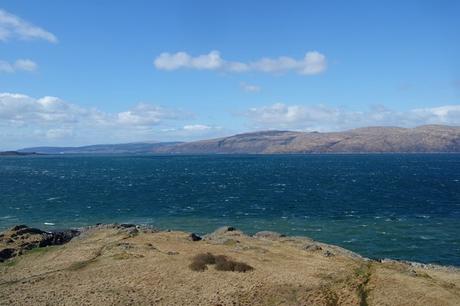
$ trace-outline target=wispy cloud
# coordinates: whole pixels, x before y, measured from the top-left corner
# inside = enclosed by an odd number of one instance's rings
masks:
[[[53,34],[47,31],[24,20],[19,17],[0,9],[0,41],[7,41],[13,38],[23,40],[37,40],[39,39],[47,41],[51,43],[57,43],[58,41],[57,37]]]
[[[219,126],[199,123],[195,123],[191,124],[186,124],[180,127],[173,127],[165,128],[161,130],[165,136],[169,139],[174,140],[199,140],[218,137],[225,135],[231,134],[233,133]]]
[[[308,51],[303,58],[296,59],[286,56],[281,56],[277,58],[270,58],[266,57],[253,61],[249,62],[229,61],[222,58],[219,51],[214,50],[206,54],[193,56],[185,52],[170,53],[166,52],[159,55],[154,61],[154,65],[157,69],[171,71],[181,69],[214,70],[239,73],[252,71],[264,73],[284,73],[292,71],[302,75],[315,75],[324,72],[327,68],[326,56],[316,51]]]
[[[258,85],[245,83],[244,82],[240,84],[241,89],[246,92],[250,92],[254,93],[255,92],[259,92],[261,91],[261,87],[259,86]]]
[[[13,73],[19,71],[33,72],[33,71],[37,70],[38,66],[35,62],[29,59],[19,59],[12,63],[11,63],[7,61],[0,60],[0,73]]]
[[[272,105],[252,108],[241,114],[250,121],[254,128],[267,128],[327,131],[335,131],[366,126],[395,126],[412,127],[425,124],[437,124],[460,125],[460,105],[449,105],[427,108],[416,108],[405,111],[398,111],[387,108],[383,106],[375,106],[365,111],[356,111],[340,108],[321,105],[288,105],[281,103],[277,103]]]

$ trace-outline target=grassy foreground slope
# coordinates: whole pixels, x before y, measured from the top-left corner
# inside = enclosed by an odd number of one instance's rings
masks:
[[[64,245],[36,248],[0,264],[0,305],[431,305],[458,305],[460,301],[460,271],[454,268],[433,267],[390,261],[381,262],[368,260],[341,248],[316,242],[307,238],[282,237],[272,233],[264,233],[251,237],[231,228],[219,230],[199,241],[182,232],[161,232],[136,227],[98,226],[83,231],[80,235]],[[217,270],[215,265],[209,265],[200,273],[189,268],[195,255],[208,253],[221,255],[254,268],[244,273]]]

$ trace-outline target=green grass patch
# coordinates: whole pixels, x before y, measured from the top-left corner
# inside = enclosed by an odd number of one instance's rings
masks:
[[[86,267],[92,263],[96,261],[96,258],[92,258],[92,259],[81,261],[76,262],[72,264],[68,267],[68,270],[73,271],[81,270],[82,269]]]
[[[358,286],[357,291],[358,296],[360,299],[360,306],[368,306],[368,302],[367,301],[369,293],[369,288],[368,290],[367,286],[370,280],[370,278],[372,274],[372,263],[368,262],[368,263],[362,265],[355,270],[355,273],[356,277],[360,279],[360,282]]]
[[[31,249],[26,251],[26,254],[37,254],[39,255],[47,253],[51,251],[57,250],[58,246],[48,246],[46,247],[39,247]]]
[[[19,261],[17,257],[13,258],[12,258],[0,263],[0,267],[11,267],[15,266],[18,262]]]
[[[145,256],[141,254],[136,254],[125,252],[121,252],[123,253],[119,253],[112,256],[113,259],[118,260],[124,260],[132,258],[141,258]]]

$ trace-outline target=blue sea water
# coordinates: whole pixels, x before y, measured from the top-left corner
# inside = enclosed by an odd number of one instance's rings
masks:
[[[380,155],[259,155],[167,156],[37,156],[0,158],[0,230],[18,224],[26,224],[46,229],[74,227],[98,223],[121,222],[148,224],[165,229],[177,229],[202,233],[209,232],[222,225],[233,225],[249,233],[265,230],[274,230],[285,234],[308,236],[324,242],[336,244],[373,258],[390,258],[460,266],[460,155],[450,154],[384,154]]]

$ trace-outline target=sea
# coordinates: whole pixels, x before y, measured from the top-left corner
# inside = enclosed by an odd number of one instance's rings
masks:
[[[276,231],[286,235],[307,236],[319,241],[339,245],[373,259],[388,258],[446,265],[460,266],[460,154],[345,154],[319,155],[223,155],[177,156],[73,155],[0,157],[0,231],[20,223],[48,230],[53,230],[104,223],[131,223],[151,225],[161,229],[181,230],[203,234],[225,225],[231,225],[249,234],[264,230]]]

